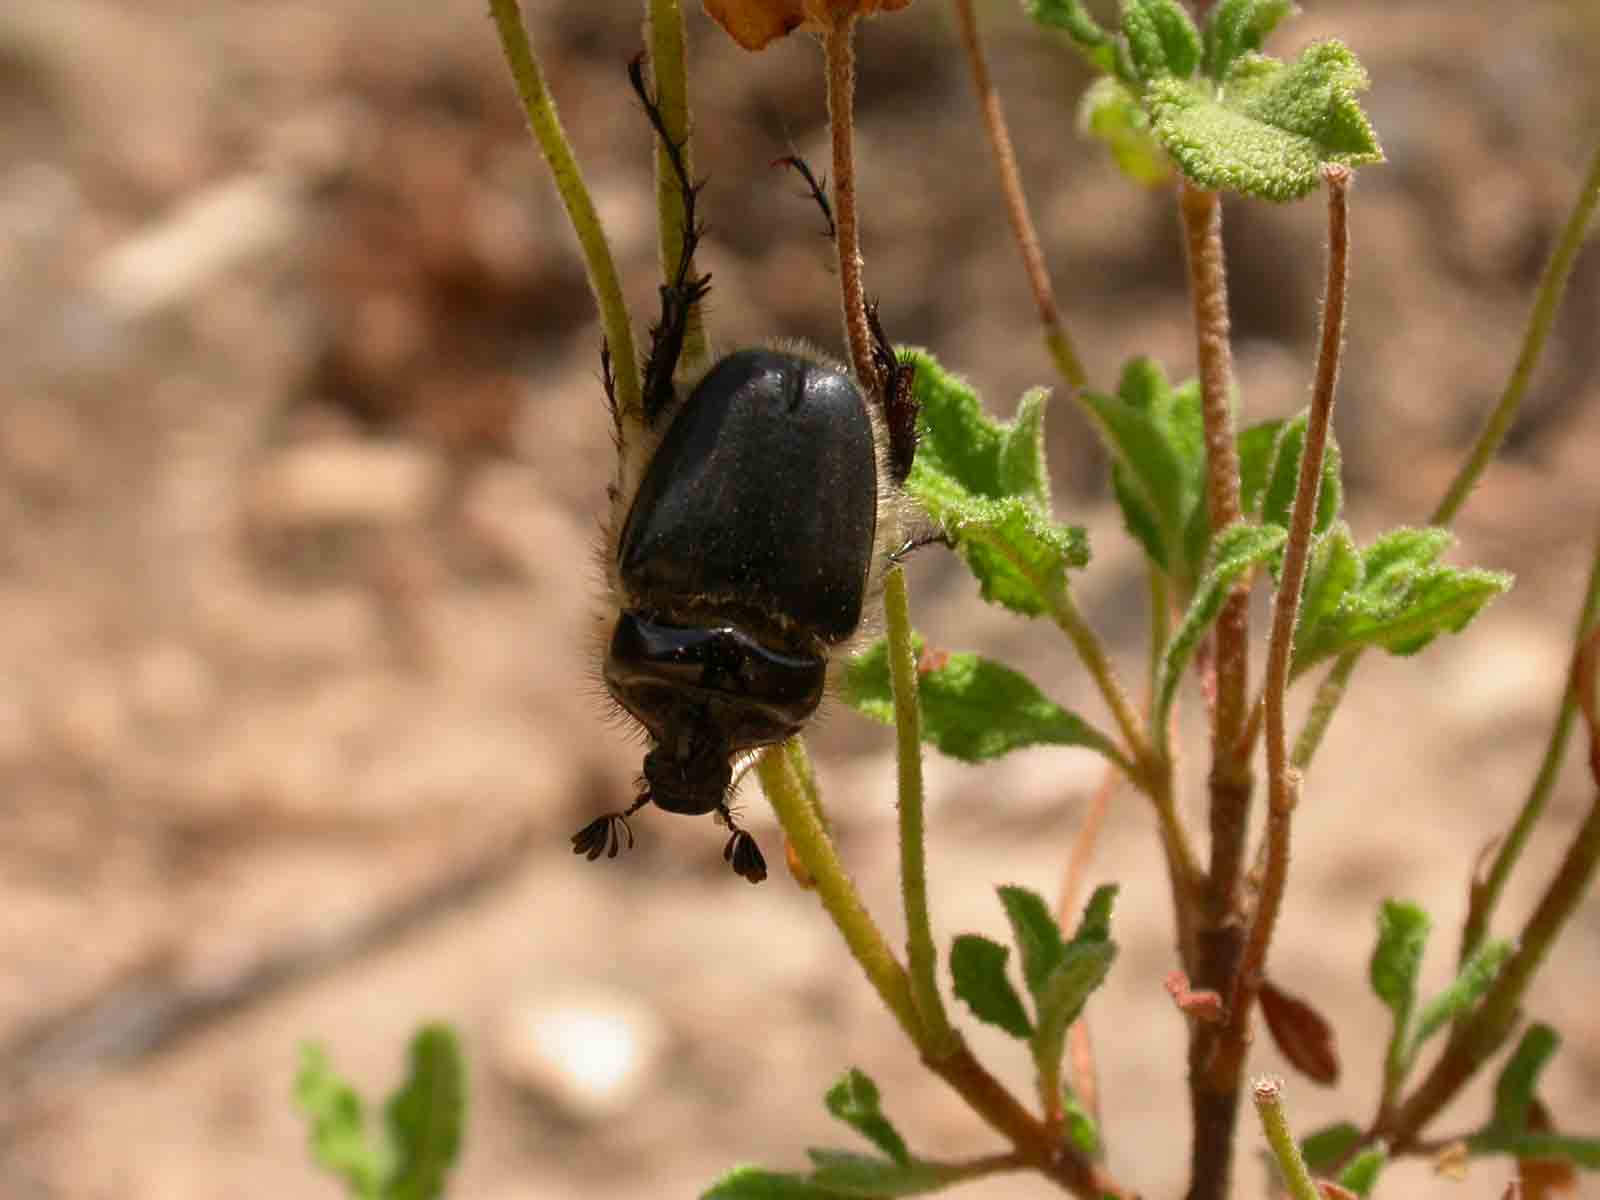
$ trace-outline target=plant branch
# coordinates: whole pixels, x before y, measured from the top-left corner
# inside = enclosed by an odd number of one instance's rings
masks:
[[[1087,378],[1060,315],[1038,236],[1032,220],[1000,97],[993,85],[979,33],[973,0],[954,0],[959,29],[995,163],[1010,223],[1044,328],[1046,345],[1058,370],[1075,394],[1087,385]]]
[[[1388,1119],[1376,1122],[1367,1139],[1385,1138],[1399,1151],[1405,1151],[1426,1126],[1501,1046],[1516,1024],[1524,994],[1557,936],[1585,897],[1600,865],[1600,794],[1597,790],[1587,816],[1517,941],[1517,948],[1500,971],[1478,1009],[1453,1032],[1445,1050],[1419,1086]]]
[[[1499,449],[1518,412],[1560,306],[1577,255],[1582,246],[1600,200],[1600,146],[1597,146],[1573,209],[1557,241],[1538,286],[1518,357],[1497,405],[1493,408],[1472,450],[1430,518],[1431,525],[1449,525],[1478,480]]]
[[[1502,395],[1487,419],[1474,447],[1431,516],[1431,524],[1450,525],[1514,422],[1560,306],[1573,265],[1600,204],[1600,146],[1597,146],[1570,214],[1557,241],[1538,286],[1520,350]],[[1339,657],[1317,690],[1312,709],[1297,741],[1293,760],[1302,769],[1310,765],[1361,655],[1359,651],[1351,651]]]
[[[517,0],[490,0],[490,8],[527,120],[552,173],[583,253],[590,287],[600,310],[603,330],[615,373],[615,396],[619,417],[635,423],[642,419],[640,376],[629,318],[611,251],[530,43]]]
[[[1071,642],[1100,691],[1124,738],[1133,770],[1129,775],[1142,790],[1146,788],[1153,760],[1142,722],[1133,707],[1102,642],[1078,609],[1067,581],[1061,580],[1056,585],[1043,589],[1049,604],[1051,617]]]
[[[692,178],[691,122],[687,94],[686,42],[681,0],[647,0],[647,30],[650,46],[649,59],[655,87],[655,99],[666,133],[678,147],[684,171]],[[679,268],[687,220],[685,198],[666,147],[658,137],[655,141],[656,194],[660,262],[663,278],[673,279]],[[701,305],[689,305],[681,359],[686,366],[706,359],[708,352]],[[691,260],[687,274],[691,279],[697,275]]]
[[[1248,1048],[1250,1016],[1264,975],[1266,958],[1287,883],[1293,810],[1299,796],[1300,776],[1288,760],[1286,697],[1302,590],[1310,554],[1317,505],[1335,401],[1344,330],[1348,272],[1348,168],[1333,164],[1322,171],[1328,190],[1329,249],[1319,352],[1296,493],[1274,607],[1264,688],[1268,797],[1266,866],[1253,918],[1234,981],[1218,1061],[1218,1070],[1241,1069]]]
[[[814,881],[818,895],[868,979],[910,1039],[924,1052],[928,1051],[906,971],[896,959],[861,900],[832,843],[791,761],[779,746],[766,750],[756,765],[763,789],[796,853]]]
[[[1280,1170],[1289,1195],[1295,1200],[1321,1200],[1321,1194],[1305,1163],[1281,1105],[1281,1082],[1262,1078],[1253,1085],[1254,1100],[1264,1133]]]
[[[937,956],[928,908],[925,854],[921,721],[917,668],[904,572],[896,566],[888,572],[885,583],[884,603],[891,683],[895,711],[898,765],[898,803],[902,893],[907,927],[907,949],[911,989],[928,1051],[936,1057],[953,1049],[955,1037],[943,1004],[936,980]]]
[[[1533,829],[1542,816],[1564,760],[1566,748],[1579,709],[1575,690],[1570,682],[1566,686],[1540,767],[1522,806],[1505,838],[1501,841],[1487,874],[1473,883],[1460,949],[1460,960],[1463,964],[1483,941],[1507,880]],[[1597,530],[1588,583],[1574,632],[1575,644],[1600,620],[1600,526]]]
[[[854,15],[846,12],[823,36],[833,167],[833,193],[843,317],[853,367],[860,383],[875,389],[877,377],[872,354],[872,342],[866,312],[855,185],[853,109],[854,69]]]

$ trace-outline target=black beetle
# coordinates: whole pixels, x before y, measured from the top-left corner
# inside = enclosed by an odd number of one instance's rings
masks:
[[[883,509],[895,499],[879,482],[902,483],[915,450],[915,411],[909,369],[898,362],[871,313],[882,432],[862,388],[846,369],[801,347],[747,349],[728,354],[680,389],[673,381],[690,311],[709,291],[709,278],[689,276],[700,229],[694,220],[695,191],[642,79],[641,58],[634,59],[628,75],[678,175],[685,198],[685,245],[674,279],[661,288],[662,313],[644,369],[642,413],[636,418],[617,410],[606,351],[601,359],[617,435],[619,465],[603,564],[618,612],[606,646],[602,675],[608,693],[650,736],[639,796],[627,810],[598,817],[572,838],[575,853],[616,856],[623,833],[633,845],[627,817],[651,802],[666,811],[692,815],[716,813],[731,831],[723,856],[752,884],[766,878],[766,863],[753,837],[737,826],[727,804],[736,773],[760,750],[796,734],[820,706],[833,650],[856,635],[884,546],[899,526]]]

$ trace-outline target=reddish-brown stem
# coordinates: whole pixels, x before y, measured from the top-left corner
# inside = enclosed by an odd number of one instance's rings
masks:
[[[1300,597],[1309,559],[1324,457],[1332,419],[1343,336],[1348,274],[1348,169],[1337,165],[1324,168],[1329,200],[1329,249],[1321,334],[1314,387],[1307,424],[1296,497],[1275,601],[1264,688],[1268,797],[1266,860],[1259,896],[1229,1000],[1228,1019],[1213,1068],[1219,1083],[1237,1083],[1248,1047],[1250,1017],[1262,980],[1266,958],[1287,883],[1292,815],[1299,794],[1300,776],[1289,761],[1285,704]]]
[[[1045,331],[1046,344],[1061,375],[1075,391],[1086,386],[1087,378],[1061,319],[1039,240],[1030,214],[1000,97],[992,83],[979,34],[973,0],[955,0],[958,24],[999,177],[1001,189],[1012,229]]]
[[[845,328],[855,374],[864,386],[872,387],[877,378],[872,355],[872,344],[865,306],[855,184],[853,128],[854,54],[853,40],[854,16],[846,13],[823,35],[833,166],[833,198],[836,227],[836,242]]]

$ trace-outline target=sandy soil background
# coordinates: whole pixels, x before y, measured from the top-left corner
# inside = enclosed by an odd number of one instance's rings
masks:
[[[593,314],[570,233],[519,117],[482,1],[7,0],[0,10],[0,1198],[135,1200],[339,1194],[309,1167],[288,1095],[300,1040],[317,1036],[372,1095],[392,1084],[409,1031],[430,1016],[458,1025],[472,1061],[471,1133],[453,1194],[467,1200],[690,1196],[736,1161],[799,1166],[805,1144],[849,1144],[816,1099],[846,1065],[869,1069],[913,1146],[958,1156],[994,1142],[899,1041],[810,897],[781,875],[755,890],[729,876],[711,824],[650,816],[628,861],[590,865],[567,853],[569,832],[625,797],[639,756],[594,698],[591,550],[610,468]],[[1461,519],[1458,559],[1516,571],[1519,586],[1472,629],[1413,661],[1367,663],[1310,779],[1273,975],[1318,1000],[1339,1026],[1347,1075],[1336,1094],[1291,1081],[1296,1123],[1371,1114],[1385,1022],[1364,981],[1376,907],[1389,894],[1422,899],[1439,920],[1426,983],[1445,978],[1473,857],[1517,807],[1554,710],[1600,492],[1600,261],[1590,249],[1512,441]],[[1582,3],[1326,2],[1289,27],[1279,49],[1338,32],[1372,71],[1370,110],[1392,161],[1362,174],[1356,197],[1353,307],[1339,426],[1357,536],[1423,517],[1503,382],[1537,274],[1600,123],[1600,19]],[[860,107],[867,274],[894,337],[933,348],[1005,411],[1026,386],[1051,382],[944,5],[926,1],[863,32]],[[1134,192],[1073,129],[1083,77],[1072,56],[997,2],[983,14],[1058,291],[1094,380],[1143,351],[1183,376],[1194,367],[1171,195]],[[779,334],[838,346],[834,283],[814,212],[770,162],[793,143],[820,163],[825,139],[816,47],[797,39],[752,58],[693,13],[691,35],[714,332],[727,346]],[[1113,1168],[1152,1197],[1177,1194],[1187,1155],[1180,1025],[1160,986],[1172,962],[1167,893],[1148,811],[1129,796],[1114,803],[1093,876],[1122,881],[1117,969],[1094,1008]],[[1053,895],[1099,766],[1087,753],[1033,751],[981,772],[931,762],[934,918],[941,936],[1004,928],[993,885],[1017,881]],[[535,39],[640,311],[653,305],[655,276],[648,137],[622,76],[640,38],[635,4],[531,3]],[[1286,414],[1304,403],[1321,268],[1321,204],[1227,209],[1240,385],[1249,417]],[[1108,502],[1104,460],[1063,404],[1049,434],[1060,510],[1090,527],[1097,559],[1080,581],[1084,606],[1134,672],[1144,623],[1139,565]],[[851,867],[896,939],[891,747],[886,731],[836,712],[816,736],[822,781]],[[917,623],[937,642],[1022,663],[1056,698],[1101,717],[1080,670],[1050,632],[982,606],[957,565],[931,551],[911,565]],[[1546,1092],[1561,1124],[1600,1129],[1600,908],[1589,902],[1530,998],[1529,1012],[1567,1031]],[[613,1021],[638,1052],[614,1089],[579,1088],[551,1062],[551,1029],[575,1013]],[[1506,902],[1509,933],[1589,796],[1570,769]],[[1485,1163],[1458,1186],[1414,1162],[1392,1172],[1387,1195],[1499,1197],[1507,1168]],[[1025,1093],[1026,1063],[980,1028],[972,1040]],[[1469,1128],[1485,1112],[1482,1086],[1441,1120],[1439,1133]],[[973,1196],[1040,1195],[1031,1179],[975,1185]],[[748,821],[773,852],[774,822],[752,794]],[[1247,1130],[1238,1192],[1262,1188]]]

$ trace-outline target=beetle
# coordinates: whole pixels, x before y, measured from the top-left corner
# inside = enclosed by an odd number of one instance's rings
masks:
[[[856,638],[879,571],[898,533],[897,490],[909,472],[916,445],[912,368],[899,362],[883,333],[875,307],[869,312],[875,379],[862,383],[847,368],[799,344],[744,348],[718,358],[693,377],[675,380],[690,314],[709,292],[710,276],[692,276],[692,256],[704,231],[694,215],[697,192],[642,76],[642,54],[629,63],[628,76],[682,189],[685,211],[683,249],[673,277],[660,287],[661,313],[642,372],[642,413],[622,413],[616,401],[608,348],[602,346],[602,374],[613,418],[619,464],[601,557],[611,603],[601,674],[608,697],[641,727],[649,741],[637,797],[629,808],[598,817],[572,837],[573,850],[592,861],[634,843],[628,817],[651,803],[670,813],[717,816],[730,832],[723,854],[736,873],[754,884],[766,879],[766,862],[754,838],[737,824],[728,802],[737,777],[761,751],[798,733],[822,702],[835,653]]]

